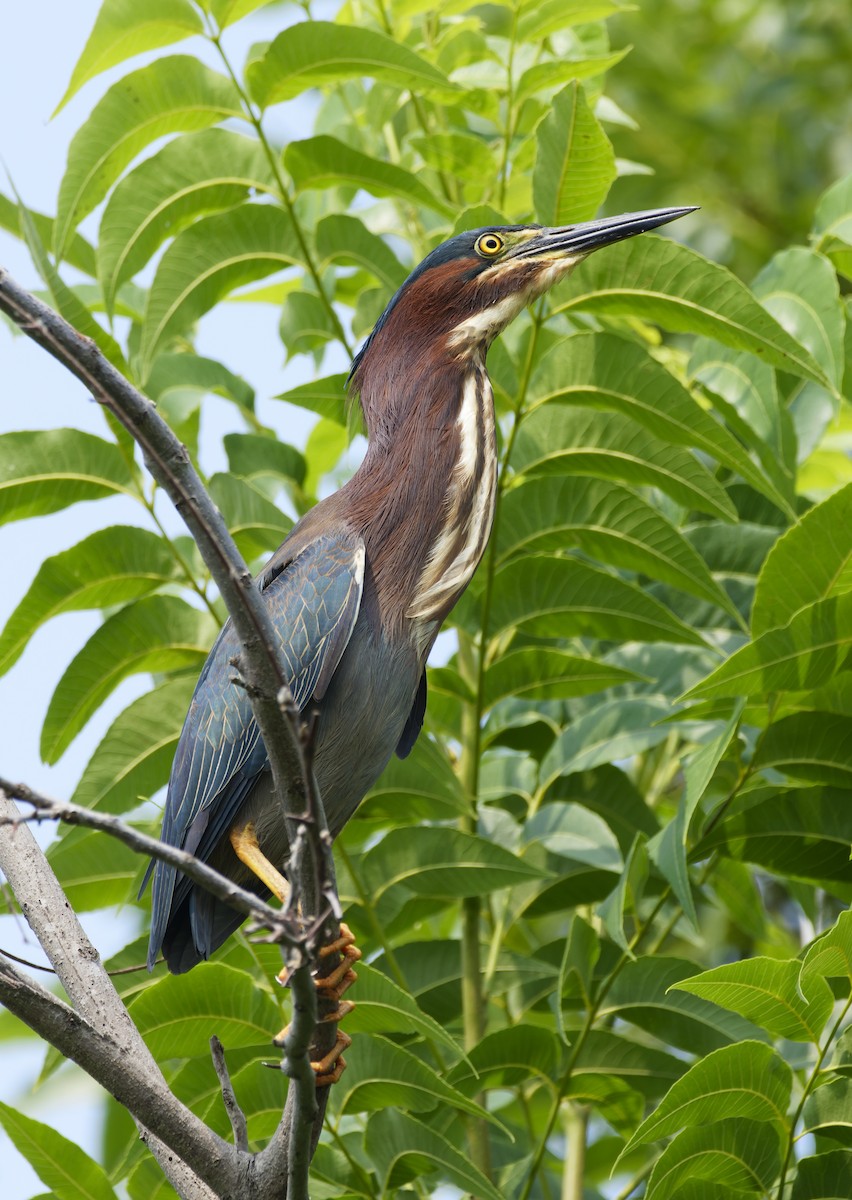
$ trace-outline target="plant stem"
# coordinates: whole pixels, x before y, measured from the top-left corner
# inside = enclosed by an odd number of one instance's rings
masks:
[[[244,106],[248,118],[256,132],[277,185],[279,197],[289,216],[307,269],[320,299],[330,318],[338,338],[349,356],[353,356],[353,349],[338,315],[322,284],[316,264],[279,165],[278,159],[268,140],[260,118],[232,66],[221,44],[221,33],[212,32],[208,35],[219,54],[225,68]]]
[[[561,1200],[583,1200],[587,1130],[589,1113],[588,1108],[568,1104],[565,1111],[566,1151],[563,1172]]]
[[[822,1064],[844,1020],[852,1007],[852,995],[846,1002],[819,1052],[813,1069],[805,1084],[799,1103],[791,1120],[784,1161],[782,1166],[777,1193],[777,1200],[783,1200],[786,1178],[792,1156],[796,1133],[796,1127],[801,1117],[806,1102],[812,1091],[821,1070]]]

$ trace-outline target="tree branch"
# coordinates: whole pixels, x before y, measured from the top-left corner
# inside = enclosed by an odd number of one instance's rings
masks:
[[[150,401],[114,368],[91,339],[83,336],[54,311],[16,283],[0,267],[0,308],[30,337],[82,381],[97,402],[109,410],[139,444],[147,469],[173,501],[192,535],[224,601],[241,644],[240,665],[250,702],[269,758],[274,788],[292,847],[303,828],[313,851],[290,876],[295,898],[301,900],[310,928],[300,944],[311,953],[320,932],[331,937],[340,918],[327,825],[301,726],[290,696],[287,677],[278,650],[279,641],[261,596],[221,516],[206,491],[186,451]],[[291,1087],[281,1126],[273,1141],[275,1150],[266,1160],[267,1166],[280,1165],[292,1133],[306,1124],[312,1127],[311,1152],[319,1136],[324,1108],[312,1093],[308,1110],[307,1088]],[[308,970],[296,969],[293,979],[294,1005],[315,1002]],[[84,824],[80,811],[71,812],[75,806],[53,806],[53,816]],[[192,875],[187,862],[171,863],[216,894],[213,879]],[[228,883],[231,895],[221,897],[243,912],[241,890]],[[280,914],[272,926],[277,940],[287,941]],[[163,859],[162,843],[150,842],[144,852]],[[325,1043],[334,1026],[320,1025],[316,1042]],[[290,1194],[290,1200],[308,1196],[306,1183]],[[261,901],[247,893],[254,916]],[[270,909],[259,917],[268,926]],[[322,912],[321,898],[328,899],[329,909]],[[307,1001],[306,985],[311,987],[311,1001]],[[259,1173],[270,1180],[272,1171]]]
[[[228,1069],[222,1044],[215,1034],[210,1039],[211,1057],[220,1085],[223,1102],[231,1124],[235,1147],[242,1151],[248,1151],[248,1137],[246,1117],[238,1103]]]

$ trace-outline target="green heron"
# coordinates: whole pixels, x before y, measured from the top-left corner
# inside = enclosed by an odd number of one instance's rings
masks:
[[[367,455],[351,480],[301,518],[258,579],[275,624],[296,707],[316,706],[314,771],[333,838],[339,834],[394,753],[406,757],[419,735],[426,706],[426,660],[442,623],[470,581],[486,547],[494,513],[497,467],[493,398],[484,360],[489,345],[516,315],[594,250],[665,224],[694,209],[670,208],[608,218],[561,228],[518,226],[480,228],[451,238],[428,255],[394,295],[354,362],[349,381],[360,399],[368,437]],[[280,809],[272,793],[268,760],[245,691],[232,681],[231,661],[240,648],[230,622],[222,630],[201,673],[179,741],[168,788],[161,838],[187,850],[259,895],[285,897],[288,845]],[[154,874],[149,967],[162,949],[170,972],[183,973],[215,952],[244,918],[160,861]],[[346,929],[339,945],[352,961],[358,954]]]

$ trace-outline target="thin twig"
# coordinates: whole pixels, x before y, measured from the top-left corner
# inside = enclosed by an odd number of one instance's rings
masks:
[[[213,1065],[220,1083],[223,1102],[232,1127],[235,1147],[239,1150],[248,1152],[249,1147],[246,1117],[237,1100],[225,1058],[224,1048],[217,1036],[213,1035],[210,1039],[210,1046]]]
[[[166,862],[190,878],[196,884],[236,910],[259,921],[271,931],[274,940],[293,948],[302,949],[304,933],[281,913],[203,862],[185,851],[144,834],[111,815],[46,797],[24,784],[11,783],[0,776],[0,793],[28,804],[35,810],[31,817],[22,816],[20,820],[56,820],[97,830],[114,837],[138,853]],[[2,818],[0,824],[15,824],[14,820]]]

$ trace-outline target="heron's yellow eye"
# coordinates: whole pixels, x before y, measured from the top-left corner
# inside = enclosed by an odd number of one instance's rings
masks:
[[[478,240],[475,247],[478,253],[486,257],[494,257],[504,249],[504,241],[500,236],[494,233],[485,233]]]

